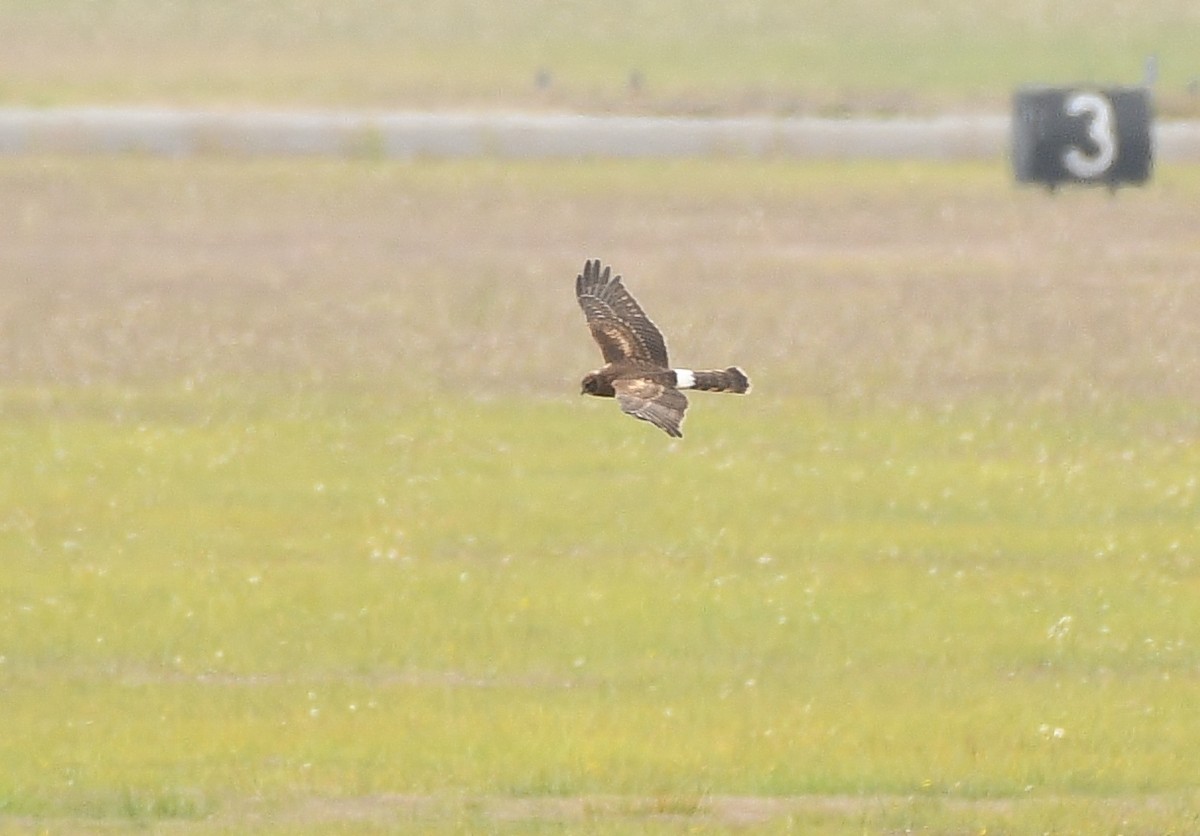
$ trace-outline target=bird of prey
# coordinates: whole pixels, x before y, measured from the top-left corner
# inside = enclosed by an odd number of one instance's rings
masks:
[[[625,413],[654,424],[672,437],[682,437],[681,425],[688,402],[681,390],[690,389],[743,394],[749,391],[750,381],[740,368],[730,367],[723,370],[696,370],[671,368],[663,336],[623,285],[621,277],[612,275],[611,268],[596,260],[588,260],[576,280],[576,295],[593,337],[599,346],[605,363],[603,367],[586,375],[581,382],[582,393],[600,397],[615,397]]]

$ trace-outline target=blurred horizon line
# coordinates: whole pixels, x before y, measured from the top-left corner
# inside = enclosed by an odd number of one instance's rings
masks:
[[[165,157],[214,156],[301,156],[402,159],[491,157],[507,159],[674,158],[732,157],[849,160],[938,160],[1001,159],[1008,156],[1011,134],[1011,114],[971,114],[907,117],[740,116],[726,117],[616,115],[503,111],[454,111],[301,109],[223,110],[204,108],[82,106],[42,108],[0,106],[0,156],[47,154],[136,154]],[[1200,162],[1200,120],[1155,122],[1152,129],[1157,162]]]

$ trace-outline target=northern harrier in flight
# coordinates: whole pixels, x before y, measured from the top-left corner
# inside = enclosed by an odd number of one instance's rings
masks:
[[[673,437],[682,437],[681,425],[688,402],[681,389],[694,389],[719,392],[747,393],[750,387],[749,380],[741,369],[732,367],[722,370],[671,369],[663,336],[623,285],[620,276],[612,276],[609,267],[601,267],[599,260],[588,260],[576,281],[576,295],[594,339],[599,345],[605,364],[601,369],[589,373],[582,380],[582,393],[602,397],[616,397],[622,410],[635,417],[650,422]]]

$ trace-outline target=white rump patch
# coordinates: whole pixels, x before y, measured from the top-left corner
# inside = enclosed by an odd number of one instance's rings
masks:
[[[673,369],[676,379],[676,388],[681,389],[687,389],[694,388],[696,383],[695,375],[693,371],[685,369]]]

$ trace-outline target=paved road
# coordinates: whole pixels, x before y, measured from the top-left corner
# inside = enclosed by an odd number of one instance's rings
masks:
[[[1009,146],[1010,119],[1006,116],[949,116],[921,119],[726,118],[716,119],[612,116],[398,112],[224,112],[197,110],[76,108],[66,109],[0,108],[0,155],[51,153],[82,154],[144,154],[175,157],[199,154],[256,155],[371,156],[401,159],[425,157],[574,158],[672,158],[706,156],[769,156],[834,159],[922,159],[941,160],[1003,157]],[[1200,122],[1175,122],[1155,125],[1157,161],[1200,161]]]

